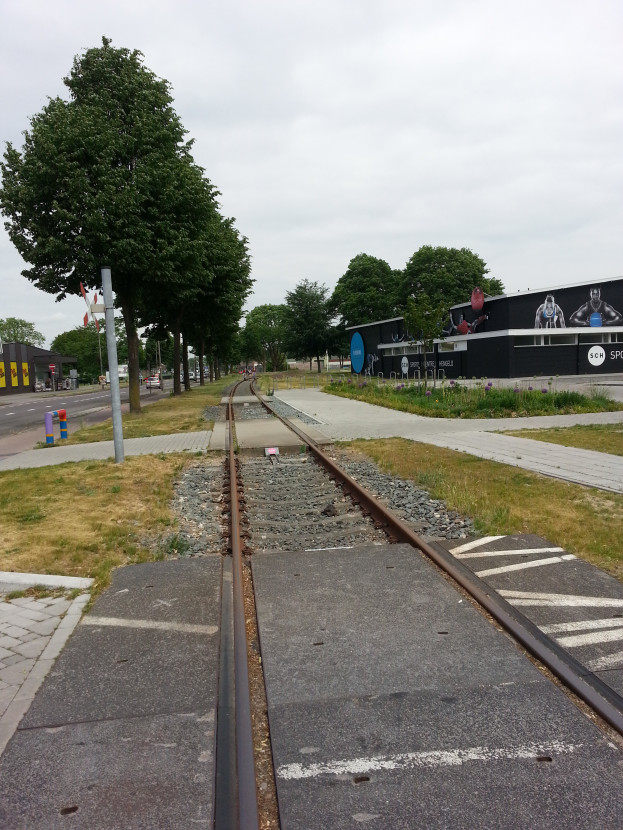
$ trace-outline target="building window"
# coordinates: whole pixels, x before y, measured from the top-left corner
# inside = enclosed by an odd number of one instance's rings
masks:
[[[563,335],[544,335],[544,344],[553,346],[560,345],[575,345],[577,341],[576,340],[576,334],[565,334]]]

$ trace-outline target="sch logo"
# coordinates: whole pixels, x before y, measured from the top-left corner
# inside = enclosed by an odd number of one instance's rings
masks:
[[[593,366],[599,366],[603,364],[605,360],[606,354],[604,349],[600,346],[592,346],[589,350],[588,355],[588,359],[589,363]]]

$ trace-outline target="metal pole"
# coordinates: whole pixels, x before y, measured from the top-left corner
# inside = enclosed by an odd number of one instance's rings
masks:
[[[114,311],[111,272],[110,267],[105,266],[101,268],[102,286],[105,308],[106,334],[110,379],[114,445],[115,453],[115,462],[121,464],[124,460],[124,454],[119,379],[117,352],[115,334]]]

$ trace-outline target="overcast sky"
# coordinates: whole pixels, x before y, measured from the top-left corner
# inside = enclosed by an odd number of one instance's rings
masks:
[[[171,83],[174,106],[195,142],[194,157],[221,192],[222,213],[236,217],[238,230],[249,239],[255,285],[246,307],[285,301],[285,293],[306,277],[332,288],[357,253],[369,253],[400,269],[422,244],[468,247],[482,257],[509,292],[623,276],[623,4],[618,0],[299,0],[99,0],[0,0],[0,140],[22,145],[21,133],[50,97],[68,95],[61,79],[69,73],[74,55],[110,36],[114,46],[141,50],[147,67]],[[22,261],[2,228],[0,232],[0,317],[17,316],[32,322],[47,340],[80,324],[85,304],[77,297],[58,303],[21,276]]]

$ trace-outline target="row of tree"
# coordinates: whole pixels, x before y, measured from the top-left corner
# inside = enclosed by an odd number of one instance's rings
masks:
[[[21,151],[8,144],[3,158],[0,204],[11,239],[30,267],[22,273],[38,287],[61,300],[69,294],[79,294],[81,281],[88,290],[99,290],[101,266],[111,266],[116,305],[122,314],[127,339],[131,411],[140,411],[139,384],[139,328],[163,340],[171,332],[174,342],[174,367],[184,363],[184,376],[188,382],[188,345],[215,363],[234,346],[244,303],[252,287],[247,240],[235,228],[234,220],[220,215],[217,190],[193,159],[187,133],[173,107],[168,84],[143,65],[141,52],[115,48],[105,37],[101,46],[76,57],[66,83],[70,100],[54,98],[31,120]],[[181,393],[179,373],[174,372],[174,393]]]
[[[503,285],[500,279],[489,277],[485,261],[471,250],[428,246],[415,251],[403,270],[392,269],[384,260],[362,253],[352,259],[346,272],[339,279],[331,296],[325,286],[304,279],[288,294],[283,304],[258,306],[248,313],[240,341],[241,356],[245,361],[258,360],[274,370],[284,368],[287,355],[300,359],[316,359],[320,372],[321,357],[327,353],[341,357],[348,353],[349,343],[346,327],[397,317],[404,317],[408,331],[417,339],[427,342],[440,335],[452,305],[469,301],[473,289],[478,286],[490,296],[503,293]]]

